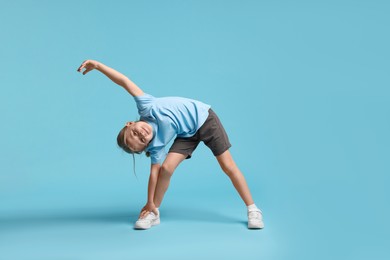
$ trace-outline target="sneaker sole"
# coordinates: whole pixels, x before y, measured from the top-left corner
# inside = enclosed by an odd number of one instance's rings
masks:
[[[159,225],[160,223],[160,219],[156,219],[158,220],[154,220],[151,224],[152,225],[146,225],[138,224],[136,223],[134,227],[135,229],[142,230],[150,229],[152,226]]]
[[[257,224],[252,224],[248,223],[248,229],[263,229],[264,227],[264,223],[262,222]]]

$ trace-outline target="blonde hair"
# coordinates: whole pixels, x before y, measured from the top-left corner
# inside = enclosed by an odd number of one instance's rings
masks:
[[[140,154],[144,151],[141,151],[137,152],[132,150],[126,145],[125,140],[125,135],[127,128],[127,126],[126,126],[122,128],[117,137],[117,142],[118,146],[124,150],[125,152],[133,155],[136,154]],[[150,152],[145,152],[146,156],[149,157],[150,157]]]
[[[120,130],[120,131],[117,137],[117,143],[119,147],[123,149],[126,153],[132,154],[137,153],[139,154],[141,152],[136,152],[132,150],[126,145],[125,140],[125,134],[127,129],[127,125]]]

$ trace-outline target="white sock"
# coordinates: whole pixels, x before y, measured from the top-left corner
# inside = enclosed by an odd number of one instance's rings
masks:
[[[252,205],[247,206],[247,210],[249,211],[258,209],[256,205],[254,204],[250,204]]]

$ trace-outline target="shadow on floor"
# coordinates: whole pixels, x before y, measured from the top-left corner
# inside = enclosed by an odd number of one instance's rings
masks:
[[[65,212],[43,213],[32,212],[18,215],[8,215],[3,214],[0,217],[0,230],[27,228],[37,228],[41,226],[72,224],[84,224],[88,223],[92,224],[96,223],[117,224],[123,224],[132,227],[137,219],[140,211],[119,209],[101,209],[97,210],[69,210]],[[170,222],[183,221],[234,224],[241,224],[246,226],[246,221],[244,221],[244,216],[236,217],[214,210],[195,208],[170,207],[161,210],[161,220],[165,222]]]
[[[131,224],[133,220],[138,217],[138,212],[126,210],[114,210],[110,209],[110,210],[70,210],[63,212],[44,213],[32,212],[15,215],[4,215],[0,216],[0,230],[28,228],[37,228],[43,226],[73,224],[100,223],[115,224],[113,223]]]

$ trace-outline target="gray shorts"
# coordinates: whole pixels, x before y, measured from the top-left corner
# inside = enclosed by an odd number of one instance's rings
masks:
[[[191,158],[192,153],[196,148],[202,140],[205,144],[205,145],[209,147],[215,156],[221,155],[223,153],[231,147],[228,137],[218,117],[211,108],[209,111],[209,115],[204,123],[192,137],[182,138],[184,137],[177,137],[168,152],[173,152],[182,154],[187,155],[187,159]]]

